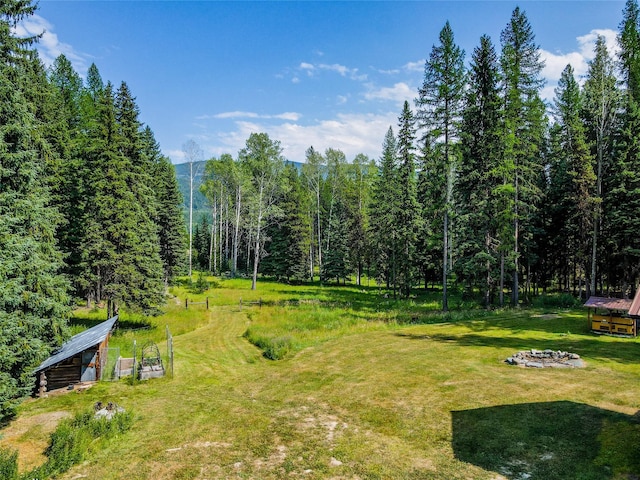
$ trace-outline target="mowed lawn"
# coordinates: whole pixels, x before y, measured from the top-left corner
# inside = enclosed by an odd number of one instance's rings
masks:
[[[133,430],[92,452],[83,463],[72,468],[63,479],[269,479],[292,478],[319,479],[634,479],[640,474],[640,340],[589,334],[584,311],[507,310],[494,314],[456,312],[450,317],[437,314],[437,295],[400,303],[385,297],[375,288],[291,286],[262,282],[254,293],[245,280],[224,280],[206,294],[196,295],[175,287],[164,316],[151,320],[153,329],[120,333],[111,340],[126,355],[132,344],[152,337],[164,349],[165,324],[174,334],[175,376],[132,385],[130,381],[102,382],[86,391],[27,401],[21,408],[19,418],[0,432],[0,442],[19,449],[24,468],[43,460],[37,455],[46,445],[46,420],[89,408],[97,401],[112,401],[136,414]],[[574,351],[583,357],[585,369],[530,369],[506,365],[504,360],[517,351],[530,348]],[[244,334],[248,332],[285,349],[281,360],[269,360]],[[201,302],[207,294],[212,308],[197,304],[185,309],[184,298]],[[246,304],[262,298],[262,306]]]

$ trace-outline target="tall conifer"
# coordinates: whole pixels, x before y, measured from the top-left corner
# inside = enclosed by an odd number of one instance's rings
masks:
[[[504,247],[511,246],[512,282],[512,304],[517,307],[519,300],[521,257],[523,249],[527,249],[525,232],[530,229],[535,206],[541,192],[538,183],[543,166],[541,148],[544,137],[545,107],[539,96],[539,92],[544,83],[540,75],[544,64],[540,58],[540,51],[535,42],[535,36],[525,13],[516,7],[508,24],[501,34],[502,51],[500,61],[502,73],[504,112],[504,131],[505,149],[502,170],[504,182],[505,219],[511,217],[512,225],[510,234],[502,239]]]
[[[419,92],[417,117],[424,132],[422,138],[423,143],[432,142],[431,146],[424,145],[432,157],[432,169],[429,174],[440,177],[444,188],[436,191],[441,192],[442,198],[432,206],[441,209],[440,213],[443,219],[442,234],[442,309],[448,311],[448,280],[450,268],[451,250],[450,224],[452,217],[452,192],[458,153],[457,144],[462,111],[465,82],[464,51],[455,44],[453,32],[448,20],[439,35],[440,44],[433,46],[430,56],[426,63],[423,85]]]

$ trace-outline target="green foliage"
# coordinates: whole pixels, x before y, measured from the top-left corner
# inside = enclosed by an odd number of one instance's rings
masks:
[[[270,360],[280,360],[285,358],[293,351],[292,338],[289,336],[280,336],[276,337],[264,336],[258,334],[253,330],[250,327],[245,334],[245,336],[248,340],[259,348],[263,350],[263,355]]]
[[[575,308],[581,306],[582,302],[571,294],[563,293],[556,294],[543,294],[535,298],[532,305],[536,308],[551,309],[562,308],[560,309]]]
[[[47,99],[47,91],[43,84],[43,67],[25,49],[34,39],[15,39],[10,25],[34,12],[29,2],[10,2],[0,5],[0,157],[0,277],[0,422],[12,414],[20,398],[30,392],[34,381],[31,371],[55,348],[67,337],[66,320],[68,313],[68,283],[61,273],[63,259],[56,242],[56,229],[61,220],[58,212],[52,205],[52,198],[48,183],[48,160],[56,159],[44,135],[45,131],[42,120],[48,112],[33,105],[36,98]]]
[[[18,480],[18,452],[9,450],[5,448],[0,448],[0,477],[4,480]]]
[[[439,44],[433,46],[429,58],[426,63],[423,85],[419,92],[416,116],[422,129],[424,181],[426,185],[422,188],[423,195],[420,199],[424,214],[431,219],[442,218],[442,236],[434,228],[430,233],[438,237],[438,242],[442,241],[442,307],[445,312],[448,308],[448,296],[447,292],[450,269],[450,232],[453,215],[453,184],[459,156],[458,145],[466,79],[464,63],[464,50],[455,44],[453,32],[448,20],[439,35]]]
[[[97,447],[96,440],[107,441],[124,433],[133,426],[133,415],[129,412],[116,412],[110,420],[105,417],[95,417],[93,412],[83,412],[70,419],[62,421],[51,435],[50,441],[45,453],[47,460],[43,465],[25,475],[25,478],[47,478],[65,473],[73,466],[81,462],[91,451]]]
[[[274,276],[279,280],[302,280],[308,277],[307,266],[307,258],[310,246],[310,222],[307,214],[309,205],[296,166],[289,164],[284,169],[281,186],[282,190],[280,201],[283,216],[267,227],[266,232],[267,239],[265,243],[266,256],[261,263],[260,270],[263,274]]]
[[[190,290],[194,293],[198,294],[202,294],[210,288],[210,285],[204,272],[200,271],[199,270],[198,275],[196,282],[191,281]]]
[[[466,94],[461,140],[461,159],[454,188],[454,194],[458,219],[456,231],[459,259],[455,266],[457,277],[469,287],[480,289],[483,295],[483,303],[488,306],[494,303],[498,285],[500,256],[498,236],[499,226],[499,199],[497,189],[503,181],[498,172],[502,151],[501,122],[501,100],[499,94],[499,67],[496,53],[489,37],[483,36],[478,47],[474,50],[469,77],[469,88]]]

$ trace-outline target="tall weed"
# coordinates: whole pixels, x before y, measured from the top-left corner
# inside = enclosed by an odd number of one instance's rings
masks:
[[[0,478],[4,480],[18,480],[18,465],[17,461],[18,457],[18,452],[3,448],[0,448]]]
[[[46,450],[47,461],[41,466],[21,477],[25,480],[34,478],[43,479],[59,475],[67,471],[73,466],[81,462],[95,445],[95,441],[99,439],[104,441],[123,433],[130,428],[133,422],[133,415],[129,412],[117,412],[110,420],[104,417],[96,418],[92,412],[81,412],[71,419],[62,421],[51,435],[49,445]]]

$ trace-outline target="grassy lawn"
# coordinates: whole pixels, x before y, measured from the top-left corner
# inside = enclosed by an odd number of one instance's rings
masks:
[[[426,294],[406,303],[383,297],[376,287],[289,286],[263,281],[253,293],[248,280],[218,280],[216,287],[200,295],[175,286],[164,316],[148,320],[123,315],[124,328],[110,342],[126,356],[131,353],[134,338],[139,345],[150,338],[164,349],[165,327],[174,334],[175,376],[134,384],[126,380],[99,383],[87,391],[26,401],[21,408],[19,418],[0,432],[1,442],[19,450],[23,468],[39,463],[52,421],[89,407],[96,401],[113,401],[136,414],[133,428],[69,472],[64,478],[121,479],[274,479],[285,478],[326,479],[632,479],[640,475],[640,341],[589,334],[584,312],[531,310],[492,312],[458,310],[447,316],[438,313],[438,294]],[[529,348],[565,350],[580,354],[587,366],[581,369],[524,369],[503,363],[512,353]],[[104,317],[103,312],[78,311],[78,329]],[[195,303],[209,296],[210,310],[201,305],[184,306],[185,297]],[[262,299],[262,306],[247,304]]]

